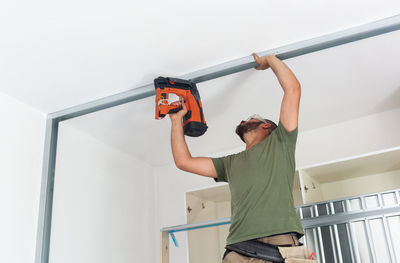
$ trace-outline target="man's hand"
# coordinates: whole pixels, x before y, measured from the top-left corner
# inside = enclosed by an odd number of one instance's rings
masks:
[[[180,96],[180,100],[172,103],[171,105],[178,106],[182,106],[182,110],[176,113],[171,113],[169,114],[171,121],[182,121],[182,118],[186,115],[188,111],[184,102],[184,99],[181,97]]]
[[[270,68],[269,60],[273,57],[275,57],[274,55],[264,56],[260,58],[256,53],[254,53],[252,54],[257,64],[259,64],[260,65],[254,68],[257,70],[264,70]]]

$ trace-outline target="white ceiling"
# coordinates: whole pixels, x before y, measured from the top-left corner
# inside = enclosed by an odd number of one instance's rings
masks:
[[[400,31],[392,33],[288,60],[286,62],[296,74],[302,85],[302,96],[300,116],[300,130],[304,131],[400,107],[400,79],[399,68],[395,66],[400,59],[400,52],[394,48],[400,46]],[[243,145],[234,132],[235,127],[239,121],[254,113],[259,113],[274,120],[278,120],[280,105],[283,93],[272,71],[261,71],[250,70],[198,84],[209,129],[206,134],[198,138],[187,138],[191,150],[194,155],[208,154],[233,148]],[[66,121],[138,158],[153,165],[161,165],[172,161],[169,140],[170,119],[154,120],[154,97],[152,97]]]
[[[49,113],[150,83],[157,75],[177,76],[247,55],[254,51],[262,51],[400,14],[399,0],[381,1],[285,1],[281,0],[233,1],[159,1],[99,1],[85,0],[64,2],[50,1],[17,1],[0,3],[0,90],[44,112]],[[302,131],[400,107],[400,75],[398,71],[400,31],[310,54],[285,61],[297,75],[303,87],[300,126]],[[241,146],[233,131],[238,121],[255,111],[277,121],[282,93],[271,71],[261,72],[251,70],[198,84],[209,129],[205,135],[196,139],[187,138],[193,154],[206,154]],[[66,121],[73,125],[151,165],[160,165],[172,161],[169,145],[169,120],[154,121],[154,97]]]

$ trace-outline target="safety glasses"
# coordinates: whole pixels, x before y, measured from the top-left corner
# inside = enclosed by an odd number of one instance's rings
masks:
[[[245,120],[241,122],[244,123],[242,122],[246,122],[252,119],[256,119],[264,123],[267,123],[267,121],[258,114],[255,114],[250,116]]]

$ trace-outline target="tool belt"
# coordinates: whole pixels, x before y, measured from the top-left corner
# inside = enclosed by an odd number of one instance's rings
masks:
[[[277,246],[270,244],[265,243],[255,240],[249,240],[229,245],[226,246],[227,251],[225,252],[224,257],[230,252],[233,251],[242,255],[249,257],[261,259],[275,263],[282,263],[286,261],[282,256]],[[282,246],[293,246],[291,245],[279,245]]]
[[[311,253],[303,244],[293,246],[292,244],[284,245],[278,245],[278,246],[262,242],[255,239],[253,240],[245,241],[229,245],[226,246],[226,251],[224,257],[233,251],[244,256],[254,258],[260,259],[271,262],[276,263],[317,263],[317,259],[313,259],[315,253]]]

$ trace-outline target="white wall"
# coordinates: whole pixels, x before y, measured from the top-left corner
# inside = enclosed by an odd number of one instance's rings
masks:
[[[155,238],[155,220],[154,207],[155,201],[154,178],[151,172],[151,167],[115,149],[72,127],[65,123],[60,123],[56,169],[52,228],[50,252],[50,261],[59,263],[66,262],[84,263],[91,262],[156,262],[154,250],[157,245]]]
[[[365,117],[348,121],[325,127],[300,133],[298,139],[296,155],[297,167],[300,167],[323,162],[376,151],[389,148],[395,147],[400,145],[400,108],[394,110],[372,115]]]
[[[358,195],[362,195],[374,192],[380,192],[387,191],[400,188],[400,170],[364,176],[322,184],[323,199],[326,200],[339,199],[337,198],[349,197]]]
[[[302,132],[300,123],[300,129],[296,151],[297,167],[304,166],[370,152],[393,147],[400,145],[400,109],[394,110],[357,119],[318,129]],[[157,221],[159,229],[163,227],[184,224],[186,223],[184,196],[184,192],[209,185],[216,185],[212,179],[205,178],[180,171],[172,164],[164,166],[155,168],[154,173],[156,177],[157,185]],[[171,254],[170,258],[171,262],[187,262],[186,234],[180,233],[177,237],[181,247],[175,248],[170,241]],[[220,156],[244,150],[236,148],[224,153],[216,154],[211,154],[208,156]]]
[[[177,225],[186,223],[186,209],[184,201],[184,194],[186,190],[198,188],[204,186],[211,185],[215,183],[213,179],[205,178],[178,170],[173,164],[172,164],[160,167],[154,167],[153,172],[156,177],[156,191],[157,195],[156,216],[157,219],[155,224],[159,232],[162,227]],[[186,232],[179,232],[175,234],[179,244],[178,248],[175,247],[172,241],[170,241],[170,262],[188,262],[188,255],[186,254],[187,246],[187,239]],[[157,246],[157,256],[159,257],[160,250]],[[156,242],[160,242],[158,238]]]
[[[0,118],[2,124],[0,130],[0,262],[17,263],[25,263],[34,261],[36,242],[37,221],[38,217],[42,166],[42,160],[44,147],[45,125],[46,118],[45,114],[0,92]]]
[[[56,185],[54,205],[51,257],[51,262],[139,262],[158,262],[158,234],[161,227],[186,223],[184,197],[185,191],[215,184],[213,180],[190,174],[177,170],[173,164],[152,169],[145,164],[96,140],[85,134],[62,124],[60,130],[59,152],[57,163]],[[0,130],[0,262],[33,262],[36,244],[36,237],[45,129],[45,114],[0,92],[0,114],[3,124]],[[400,145],[400,109],[390,111],[314,130],[301,132],[301,124],[297,150],[297,166],[299,167],[388,148]],[[187,262],[186,245],[186,233],[177,233],[180,248],[174,248],[171,242],[171,262]],[[215,154],[209,156],[222,156],[242,149],[233,149],[227,152]]]

